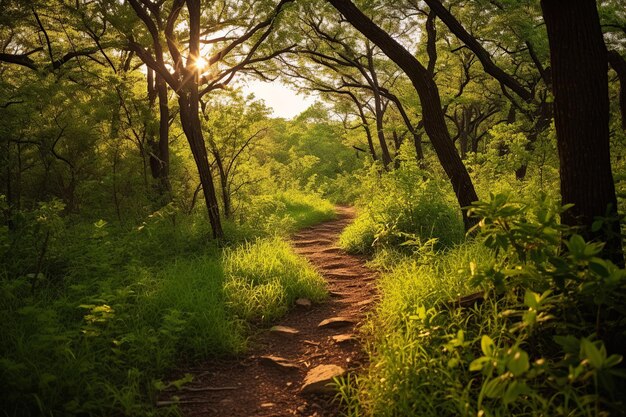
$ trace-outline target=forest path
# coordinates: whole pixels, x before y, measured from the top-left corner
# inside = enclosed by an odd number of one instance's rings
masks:
[[[263,331],[253,339],[250,351],[242,358],[208,363],[188,371],[196,378],[181,391],[169,393],[180,396],[182,414],[189,417],[202,416],[237,417],[262,416],[339,416],[338,404],[332,402],[333,394],[302,393],[303,384],[310,371],[321,365],[335,365],[349,372],[361,368],[367,359],[358,341],[353,337],[355,330],[376,299],[376,272],[364,266],[365,258],[348,254],[337,246],[338,235],[354,218],[354,208],[337,206],[337,218],[302,230],[292,237],[291,242],[296,252],[308,259],[327,280],[330,297],[324,303],[307,306],[305,301],[291,310],[277,325],[295,329],[297,333],[270,331]],[[325,326],[318,326],[323,320],[341,318]],[[335,371],[339,369],[331,366],[316,369]]]

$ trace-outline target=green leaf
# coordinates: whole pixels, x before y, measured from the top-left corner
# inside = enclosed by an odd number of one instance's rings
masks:
[[[447,366],[449,368],[454,368],[458,366],[459,364],[459,359],[455,358],[453,358],[448,361]]]
[[[578,353],[580,347],[580,343],[578,339],[572,335],[562,336],[557,335],[552,338],[556,343],[560,345],[565,353],[574,354]]]
[[[570,238],[566,244],[571,254],[576,258],[580,258],[583,254],[586,247],[586,244],[584,240],[580,235],[574,234]]]
[[[605,368],[610,368],[615,366],[622,362],[623,357],[620,355],[614,354],[610,356],[609,356],[604,363]]]
[[[177,380],[172,381],[170,385],[175,386],[179,391],[182,387],[182,386],[193,381],[194,378],[192,374],[186,373],[183,378],[181,378]]]
[[[489,381],[484,387],[484,394],[489,398],[498,398],[502,396],[505,391],[507,387],[507,383],[500,378],[496,378]]]
[[[495,346],[493,341],[489,336],[485,335],[483,335],[481,339],[481,349],[484,355],[489,357],[492,356],[494,350],[494,346]]]
[[[524,304],[529,307],[534,309],[538,309],[539,305],[540,295],[529,290],[525,290],[524,300]]]
[[[470,363],[469,370],[472,371],[481,371],[484,367],[484,366],[490,359],[486,357],[483,356],[474,360]]]
[[[515,349],[507,363],[507,367],[511,373],[515,376],[520,376],[527,372],[529,368],[529,358],[528,354],[524,351],[518,348],[519,349]]]
[[[581,352],[584,359],[587,359],[592,366],[597,369],[601,368],[604,362],[605,356],[606,358],[606,353],[596,347],[594,343],[584,337],[581,341]]]
[[[513,403],[520,395],[525,394],[531,392],[525,382],[521,381],[512,381],[509,385],[504,394],[503,399],[504,404],[507,405]]]
[[[599,258],[593,258],[589,263],[589,269],[595,274],[601,277],[605,278],[609,276],[610,274],[607,264],[605,261]]]
[[[592,224],[591,229],[592,232],[596,232],[600,230],[602,227],[604,223],[605,222],[601,219],[597,219],[599,220],[595,220]]]

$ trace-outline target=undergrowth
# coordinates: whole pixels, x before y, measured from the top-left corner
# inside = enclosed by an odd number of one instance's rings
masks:
[[[349,252],[364,253],[372,252],[376,246],[400,245],[410,241],[417,243],[424,242],[433,237],[437,237],[437,247],[449,247],[463,239],[463,226],[459,211],[454,207],[451,192],[442,191],[447,189],[447,184],[420,169],[414,159],[405,161],[397,170],[382,173],[375,171],[378,167],[374,165],[366,177],[362,180],[363,196],[357,203],[359,213],[355,221],[344,230],[340,238],[340,245]]]
[[[175,409],[155,409],[153,405],[158,391],[190,380],[167,381],[167,373],[174,365],[216,356],[236,354],[245,350],[250,324],[267,323],[285,313],[296,297],[307,297],[316,302],[326,297],[323,281],[280,237],[274,237],[335,215],[331,205],[318,197],[282,192],[273,204],[280,208],[273,219],[259,218],[252,224],[225,223],[229,240],[218,245],[209,239],[210,230],[203,216],[186,215],[169,205],[154,213],[137,227],[99,221],[94,224],[70,224],[70,219],[61,216],[62,205],[54,203],[23,215],[35,218],[21,236],[15,237],[5,228],[0,239],[3,263],[0,279],[0,397],[3,416],[51,415],[176,415]],[[38,264],[44,237],[47,244],[42,263]],[[279,228],[289,224],[287,231]]]
[[[379,250],[374,261],[386,271],[380,282],[382,301],[365,328],[370,341],[367,347],[372,364],[364,375],[340,382],[340,397],[345,405],[345,414],[351,416],[591,416],[623,415],[626,374],[621,363],[625,339],[624,308],[626,297],[626,272],[600,257],[601,243],[589,242],[557,222],[561,208],[550,199],[545,198],[531,204],[499,194],[473,206],[472,213],[481,218],[476,238],[441,252],[431,242],[411,246],[413,253],[399,252],[392,245]]]

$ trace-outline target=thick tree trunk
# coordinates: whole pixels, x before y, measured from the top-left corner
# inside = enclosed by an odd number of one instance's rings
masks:
[[[419,96],[422,105],[424,128],[443,167],[451,182],[459,204],[462,209],[478,199],[471,179],[450,137],[445,120],[438,89],[430,73],[414,56],[364,14],[350,0],[327,0],[360,32],[374,43],[392,60],[404,71],[411,81]],[[470,227],[475,223],[475,219],[469,219],[463,209],[463,216],[466,229]]]
[[[617,216],[617,203],[610,161],[609,136],[609,113],[607,53],[600,26],[595,0],[572,0],[565,2],[557,0],[542,0],[541,5],[547,29],[551,58],[555,121],[560,162],[562,204],[574,204],[574,207],[564,213],[562,219],[563,224],[582,227],[582,232],[587,239],[599,239],[607,241],[604,253],[618,265],[624,265],[619,222],[615,221],[610,231],[592,232],[591,226],[597,216]]]
[[[608,59],[611,66],[617,74],[620,81],[620,87],[619,98],[621,117],[621,125],[624,130],[626,130],[626,61],[616,50],[608,51]]]

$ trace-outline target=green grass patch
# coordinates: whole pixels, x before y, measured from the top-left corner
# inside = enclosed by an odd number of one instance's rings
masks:
[[[279,238],[271,238],[248,243],[238,248],[226,251],[224,262],[227,278],[224,288],[228,305],[237,316],[246,320],[267,322],[276,319],[285,313],[289,307],[293,305],[296,299],[302,297],[307,298],[314,302],[322,301],[326,296],[325,281],[312,267],[307,261],[295,254],[289,245],[283,240]]]
[[[265,235],[280,235],[285,236],[297,230],[325,221],[333,219],[336,215],[334,205],[317,194],[307,193],[291,189],[293,190],[282,191],[275,194],[254,196],[245,204],[242,213],[243,224],[251,226]]]

